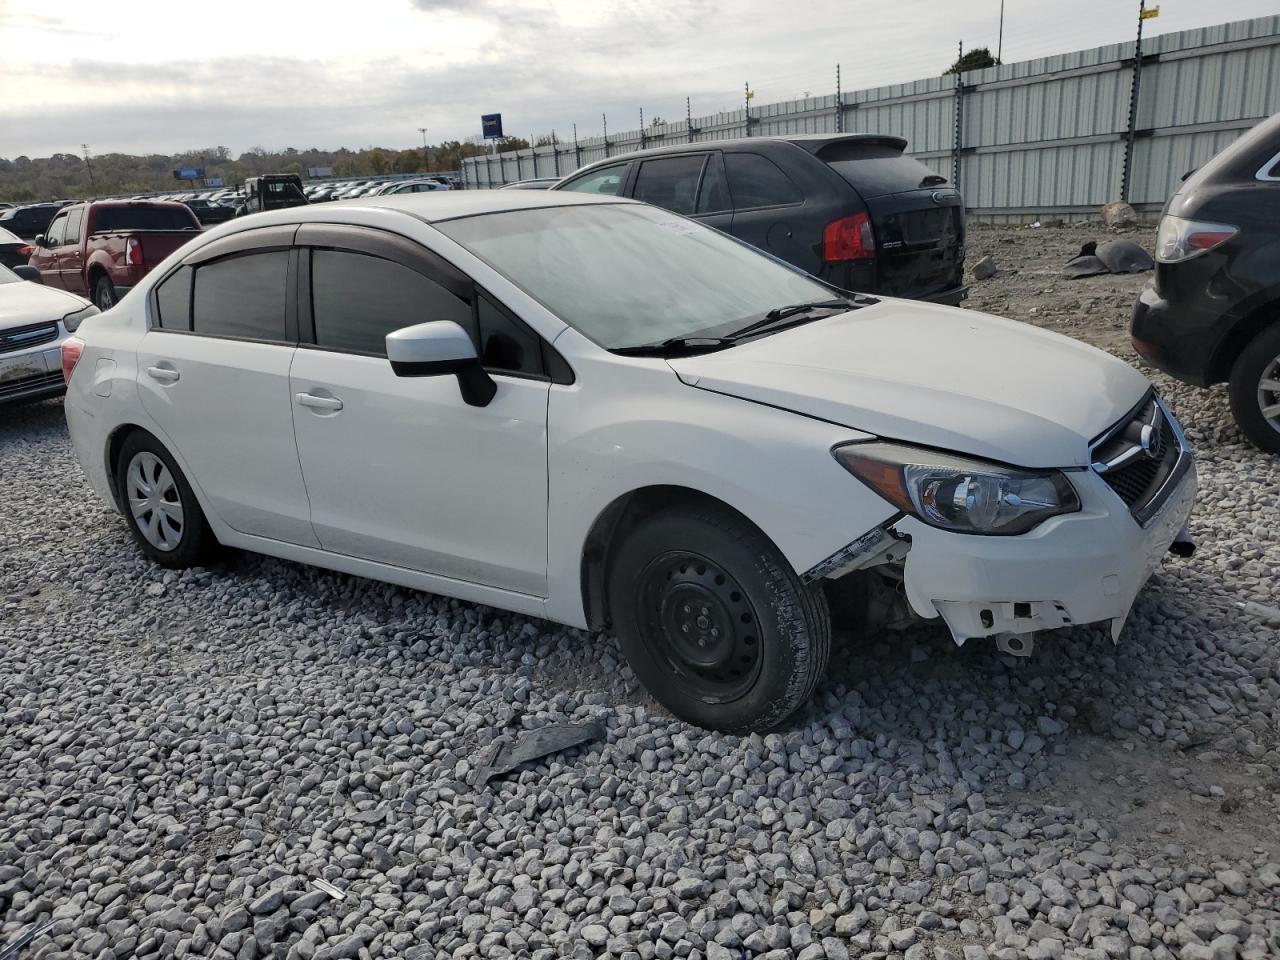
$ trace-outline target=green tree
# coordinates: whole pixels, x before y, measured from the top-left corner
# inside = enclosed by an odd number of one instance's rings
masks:
[[[987,47],[980,47],[966,52],[953,63],[950,68],[945,71],[943,75],[948,75],[995,66],[1001,64],[1001,60],[993,56]]]

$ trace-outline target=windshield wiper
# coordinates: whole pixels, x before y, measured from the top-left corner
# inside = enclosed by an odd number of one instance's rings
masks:
[[[672,337],[661,342],[614,348],[610,351],[618,355],[640,356],[664,356],[677,353],[693,353],[710,352],[732,346],[735,341],[725,337]]]
[[[842,299],[824,300],[793,304],[771,309],[760,319],[728,335],[733,342],[788,318],[822,309],[850,310],[854,305],[850,301]]]

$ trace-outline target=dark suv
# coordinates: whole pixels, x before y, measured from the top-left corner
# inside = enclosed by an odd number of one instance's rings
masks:
[[[1280,117],[1278,113],[1241,137],[1189,177],[1167,203],[1157,234],[1155,280],[1144,290],[1134,308],[1131,328],[1136,351],[1152,364],[1180,380],[1201,387],[1227,381],[1232,412],[1243,433],[1262,449],[1280,454]]]
[[[0,226],[22,238],[29,241],[46,230],[62,205],[58,203],[38,203],[0,211]]]
[[[948,181],[904,153],[905,139],[864,133],[761,137],[664,147],[609,158],[579,170],[552,189],[626,196],[658,205],[716,227],[841,289],[957,304],[963,298],[964,212],[960,193],[945,186]]]

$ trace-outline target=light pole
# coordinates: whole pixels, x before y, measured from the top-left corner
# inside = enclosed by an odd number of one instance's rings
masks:
[[[422,135],[423,139],[424,159],[424,164],[426,168],[426,172],[429,172],[429,168],[430,164],[429,159],[429,152],[427,144],[427,127],[416,128]]]

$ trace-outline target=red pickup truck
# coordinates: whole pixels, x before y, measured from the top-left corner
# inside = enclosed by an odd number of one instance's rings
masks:
[[[150,269],[201,231],[202,225],[189,208],[178,202],[110,200],[72,204],[59,211],[44,234],[36,237],[28,264],[39,271],[42,284],[89,297],[100,310],[106,310],[143,278]]]

